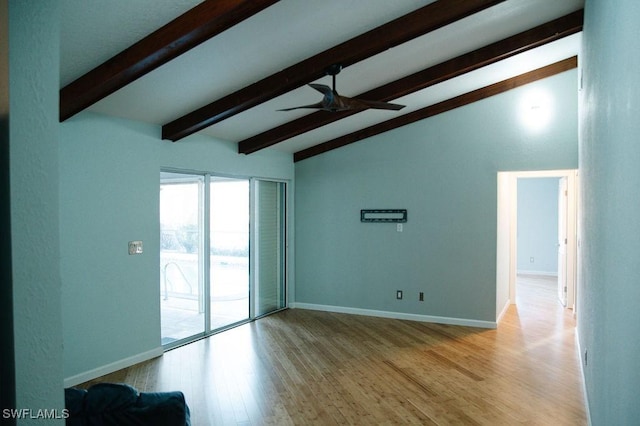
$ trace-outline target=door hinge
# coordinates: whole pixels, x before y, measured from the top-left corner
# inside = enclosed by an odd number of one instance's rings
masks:
[[[564,287],[564,292],[567,293],[567,286]]]
[[[568,239],[566,237],[564,241],[565,245],[568,243]]]

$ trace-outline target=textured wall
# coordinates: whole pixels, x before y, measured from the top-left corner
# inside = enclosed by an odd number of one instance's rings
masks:
[[[9,153],[9,73],[8,65],[9,57],[8,34],[8,0],[0,0],[0,342],[0,384],[0,407],[15,407],[15,375],[14,352],[13,323],[13,300],[11,255],[10,186]]]
[[[63,409],[61,294],[59,267],[58,190],[58,111],[59,61],[57,5],[55,0],[11,1],[9,5],[10,81],[10,159],[14,301],[14,316],[17,408],[35,409]],[[24,420],[18,424],[48,424],[42,420]],[[49,424],[57,424],[63,421],[50,420]]]
[[[60,185],[61,273],[63,281],[64,377],[68,378],[160,348],[159,184],[161,166],[232,175],[293,179],[293,166],[291,155],[269,150],[249,156],[238,155],[236,144],[219,142],[203,135],[194,135],[181,144],[161,140],[160,127],[84,112],[60,125]],[[133,240],[143,240],[144,254],[128,256],[127,243]]]
[[[637,262],[640,257],[640,196],[640,169],[637,164],[640,157],[640,85],[637,80],[640,67],[640,3],[635,0],[586,0],[582,59],[583,79],[580,107],[580,162],[582,193],[580,226],[581,240],[580,284],[578,306],[578,325],[592,425],[640,425],[640,405],[638,401],[638,386],[640,382],[640,308],[640,269]],[[588,352],[586,362],[583,353]]]
[[[569,72],[403,127],[296,164],[296,302],[487,321],[496,320],[496,259],[497,171],[577,168],[577,114],[576,71]],[[547,89],[555,94],[557,115],[546,130],[534,134],[523,128],[516,113],[522,95],[534,87]],[[395,224],[359,223],[359,211],[364,208],[408,208],[408,220],[402,233],[396,232]],[[400,301],[395,298],[395,289],[405,290],[405,299]],[[425,291],[425,302],[418,302],[419,291]]]

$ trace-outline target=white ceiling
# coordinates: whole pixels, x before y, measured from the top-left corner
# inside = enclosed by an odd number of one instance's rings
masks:
[[[277,3],[155,70],[93,105],[89,110],[105,114],[161,125],[296,63],[432,2],[434,0],[282,0]],[[509,0],[491,8],[346,68],[337,76],[337,90],[343,95],[352,96],[544,23],[582,8],[584,0]],[[61,88],[199,3],[193,0],[62,0],[61,55]],[[577,34],[396,100],[408,107],[400,111],[368,110],[278,144],[273,148],[294,152],[362,128],[578,54],[581,37]],[[309,113],[309,109],[282,112],[277,109],[318,102],[321,97],[314,89],[304,86],[207,128],[201,132],[229,141],[237,142]],[[317,82],[330,85],[330,77],[325,77]],[[188,137],[178,143],[188,143]]]

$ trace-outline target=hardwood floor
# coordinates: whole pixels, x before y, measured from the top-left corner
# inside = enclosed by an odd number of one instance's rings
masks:
[[[518,288],[518,305],[510,308],[496,330],[491,330],[302,310],[287,310],[166,353],[161,357],[86,383],[83,388],[100,381],[125,382],[143,391],[182,390],[191,409],[193,425],[236,425],[345,424],[366,425],[389,424],[452,425],[584,425],[586,421],[579,364],[575,343],[575,326],[572,311],[563,309],[556,301],[554,286],[545,278],[529,278],[520,282]]]

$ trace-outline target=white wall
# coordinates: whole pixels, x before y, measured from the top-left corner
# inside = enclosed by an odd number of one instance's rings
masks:
[[[586,0],[582,61],[583,87],[580,96],[580,123],[581,217],[579,223],[581,239],[581,283],[579,292],[578,327],[592,425],[623,425],[640,424],[640,407],[638,396],[640,381],[640,310],[638,306],[640,299],[640,221],[640,168],[638,164],[640,157],[640,86],[638,78],[640,67],[640,2],[633,0]],[[583,356],[588,351],[587,361]]]
[[[496,176],[498,171],[568,169],[577,168],[577,74],[574,70],[371,138],[297,163],[296,170],[296,302],[300,303],[492,322],[496,321],[496,255],[497,191]],[[523,127],[516,113],[521,97],[532,88],[545,88],[555,95],[555,110],[560,111],[546,129],[533,134]],[[408,220],[402,233],[396,232],[395,224],[363,223],[359,222],[359,211],[366,208],[408,208]],[[405,299],[395,300],[396,290],[404,290]],[[425,292],[425,302],[418,301],[419,291]]]
[[[9,68],[11,216],[14,325],[15,343],[16,407],[28,409],[57,409],[59,415],[64,405],[62,382],[62,354],[61,285],[59,264],[58,175],[58,142],[59,35],[58,20],[58,3],[53,0],[9,1],[9,38],[10,60]],[[19,421],[19,424],[44,424],[41,419]],[[62,424],[62,420],[48,420],[45,424]]]
[[[60,190],[61,270],[63,286],[64,372],[68,384],[84,380],[92,375],[103,373],[105,366],[113,368],[158,353],[160,346],[159,186],[160,168],[165,167],[203,171],[228,175],[293,179],[292,155],[266,149],[250,156],[238,155],[236,144],[218,141],[204,135],[194,135],[176,143],[161,140],[160,127],[84,112],[60,125]],[[135,256],[128,255],[127,243],[132,240],[143,240],[144,254]]]

